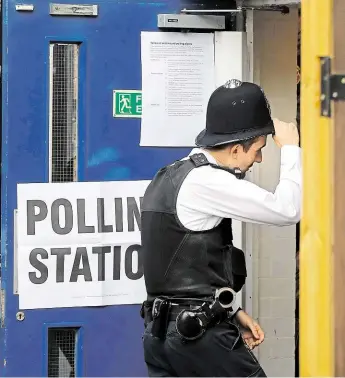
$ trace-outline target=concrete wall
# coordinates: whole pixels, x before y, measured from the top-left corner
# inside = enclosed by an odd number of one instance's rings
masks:
[[[265,332],[266,340],[258,349],[257,354],[268,376],[294,376],[294,342],[295,302],[295,244],[296,226],[284,227],[285,228],[245,225],[247,252],[250,256],[249,271],[252,284],[251,292],[246,291],[246,306],[258,320]],[[251,79],[262,86],[271,105],[272,115],[285,121],[295,121],[296,115],[296,73],[297,29],[298,21],[297,10],[292,9],[290,14],[284,15],[278,12],[258,11],[248,12],[247,19],[247,28],[248,48],[251,65]],[[280,151],[270,137],[263,154],[263,163],[255,167],[251,173],[251,180],[263,187],[273,191],[277,184],[279,178],[280,160]]]

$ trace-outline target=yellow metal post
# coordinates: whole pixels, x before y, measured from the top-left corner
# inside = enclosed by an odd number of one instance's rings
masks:
[[[345,304],[343,300],[345,283],[345,235],[344,231],[345,217],[345,177],[344,173],[345,161],[345,102],[342,98],[340,101],[335,101],[333,110],[334,120],[334,133],[333,137],[334,143],[333,149],[334,153],[334,159],[333,170],[334,174],[333,199],[334,207],[333,226],[333,250],[334,272],[334,325],[334,339],[335,349],[334,353],[335,365],[335,377],[345,377]],[[333,18],[334,40],[334,58],[332,66],[332,74],[345,76],[345,60],[344,27],[345,4],[344,0],[333,0]],[[342,86],[345,88],[345,81],[341,79]],[[339,91],[336,87],[335,92]],[[340,97],[342,96],[340,91]]]
[[[303,172],[303,209],[301,225],[300,270],[300,376],[308,377],[334,376],[333,327],[333,297],[332,240],[332,146],[332,119],[320,116],[320,56],[328,56],[333,57],[332,16],[333,0],[301,0],[301,29],[302,33],[301,44],[301,137]]]

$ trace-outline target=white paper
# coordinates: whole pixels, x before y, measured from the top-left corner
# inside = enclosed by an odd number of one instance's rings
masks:
[[[140,146],[195,147],[195,139],[199,132],[205,128],[207,103],[211,94],[215,88],[214,51],[214,33],[204,33],[142,32],[141,37],[142,83],[142,113]]]
[[[21,184],[18,185],[18,251],[17,255],[18,267],[19,308],[25,309],[133,304],[140,304],[146,296],[140,253],[141,238],[140,233],[140,199],[144,194],[149,181],[121,181],[117,182],[101,182]],[[33,211],[28,205],[32,200],[40,201]],[[59,199],[63,199],[65,205],[60,205],[56,212],[53,203],[58,204]],[[78,273],[78,265],[85,270]],[[76,261],[77,249],[80,259]],[[104,251],[104,261],[101,255],[100,251]]]

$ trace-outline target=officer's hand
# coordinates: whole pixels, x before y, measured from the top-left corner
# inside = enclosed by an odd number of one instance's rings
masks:
[[[285,145],[294,145],[299,146],[299,135],[297,127],[294,123],[288,123],[281,121],[277,119],[273,119],[275,131],[275,136],[274,134],[273,138],[276,144],[280,147],[284,146]]]
[[[245,329],[242,333],[242,337],[251,350],[253,349],[264,341],[264,333],[260,326],[246,313],[242,309],[236,313],[236,318],[240,325]]]

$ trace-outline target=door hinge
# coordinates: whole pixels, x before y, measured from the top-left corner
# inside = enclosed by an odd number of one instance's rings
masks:
[[[320,57],[321,75],[321,116],[327,117],[331,117],[331,101],[345,101],[345,74],[331,74],[331,57]]]

